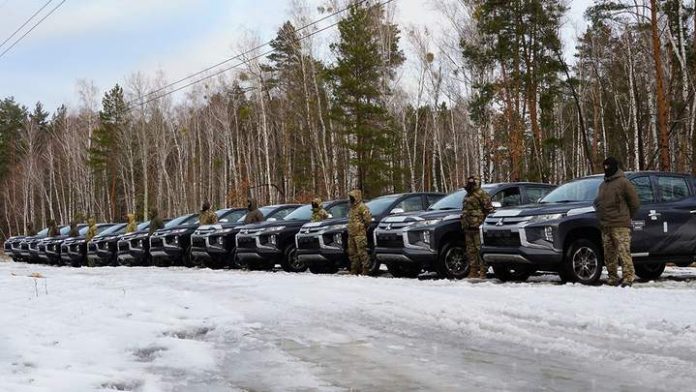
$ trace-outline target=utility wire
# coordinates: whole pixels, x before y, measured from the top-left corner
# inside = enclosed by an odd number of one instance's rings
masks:
[[[162,87],[145,94],[145,95],[128,103],[128,106],[145,104],[154,101],[147,98],[155,95],[176,85],[212,70],[218,67],[239,59],[271,44],[274,41],[272,40],[266,42],[232,57],[168,84]],[[342,13],[350,9],[351,7],[360,5],[370,0],[360,0],[346,7],[336,11],[312,22],[295,29],[296,32],[300,32]],[[215,76],[244,64],[249,61],[245,61],[232,67],[226,68],[224,70],[185,85],[172,91],[175,92],[209,78]],[[311,33],[297,40],[296,43],[303,39],[312,36],[319,32],[327,30],[327,27]],[[373,6],[385,5],[395,0],[388,0],[376,4]],[[265,52],[264,54],[254,57],[250,60],[256,59],[265,55],[270,54],[270,52]],[[328,27],[330,28],[336,26],[337,22]],[[170,94],[162,95],[163,97]]]
[[[54,0],[49,0],[32,15],[20,26],[8,37],[1,43],[0,44],[0,48],[3,46],[9,41],[18,33],[28,24],[41,12]],[[0,7],[4,6],[7,2],[7,0],[0,6]]]
[[[63,0],[53,8],[43,17],[26,32],[21,36],[17,40],[0,54],[0,58],[1,58],[21,41],[42,23],[68,0]]]

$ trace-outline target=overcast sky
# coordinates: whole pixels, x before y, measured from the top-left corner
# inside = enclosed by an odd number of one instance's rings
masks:
[[[255,35],[263,42],[272,39],[279,26],[287,19],[291,0],[66,0],[68,1],[13,49],[0,59],[0,98],[13,95],[19,102],[31,106],[40,99],[50,111],[62,103],[76,104],[76,81],[80,79],[92,80],[103,91],[124,80],[132,72],[140,71],[150,74],[162,69],[170,80],[178,79],[238,53],[241,37]],[[446,22],[434,8],[434,1],[416,0],[394,0],[397,10],[397,22],[404,25],[446,26]],[[8,36],[48,0],[0,0],[0,43]],[[563,29],[563,36],[567,46],[566,55],[571,58],[574,38],[585,26],[582,15],[592,0],[568,1],[571,9]],[[305,0],[312,10],[325,1]],[[55,0],[45,11],[49,10],[60,1]],[[322,39],[330,38],[333,32],[328,32]]]

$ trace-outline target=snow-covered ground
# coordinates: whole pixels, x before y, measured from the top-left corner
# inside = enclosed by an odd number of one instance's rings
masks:
[[[145,268],[70,269],[0,262],[0,391],[213,391],[278,391],[307,390],[336,391],[354,390],[535,391],[696,391],[696,268],[669,268],[662,280],[635,285],[633,289],[559,285],[553,277],[539,276],[524,284],[477,283],[301,274]],[[45,278],[27,277],[34,272]]]

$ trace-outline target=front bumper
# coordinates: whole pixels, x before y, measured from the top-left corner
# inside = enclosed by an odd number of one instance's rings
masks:
[[[377,229],[374,233],[375,253],[376,259],[382,263],[389,264],[399,264],[418,265],[427,270],[431,270],[434,266],[438,256],[438,252],[434,250],[427,244],[417,245],[412,244],[409,238],[409,229],[397,230],[381,230]],[[430,238],[434,237],[432,231],[426,231],[430,233]],[[416,234],[426,230],[416,230]]]
[[[324,235],[332,235],[336,233],[313,233],[309,234],[296,234],[297,256],[299,260],[310,266],[335,266],[339,267],[348,265],[348,258],[346,252],[342,247],[327,245],[324,241]]]
[[[555,247],[553,242],[541,240],[536,236],[534,240],[529,239],[531,229],[538,231],[539,226],[532,227],[524,226],[497,228],[486,225],[482,229],[482,243],[481,252],[483,260],[489,264],[523,264],[533,266],[538,269],[556,269],[563,260],[563,251]]]
[[[282,260],[283,256],[283,252],[274,246],[261,244],[260,239],[257,235],[252,237],[243,237],[242,240],[246,239],[253,242],[256,246],[252,247],[237,247],[237,251],[236,254],[239,260],[246,263],[263,262],[271,262],[274,264],[279,264]],[[239,235],[237,239],[239,240]]]

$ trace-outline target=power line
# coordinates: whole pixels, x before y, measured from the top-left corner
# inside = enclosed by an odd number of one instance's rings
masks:
[[[0,48],[6,44],[9,41],[18,33],[28,24],[41,12],[54,0],[49,0],[32,15],[20,26],[8,37],[1,43],[0,44]],[[5,5],[7,2],[6,0],[0,7]]]
[[[63,0],[53,8],[43,17],[26,32],[0,54],[0,58],[1,58],[21,41],[42,23],[68,0]]]
[[[155,90],[148,92],[142,97],[129,102],[128,107],[134,104],[139,105],[153,101],[146,99],[154,94],[155,95],[176,85],[212,70],[218,67],[243,57],[271,44],[274,41],[272,40],[266,42],[220,62],[211,66],[175,81]],[[297,32],[307,29],[324,21],[340,14],[350,9],[351,7],[360,5],[370,0],[360,0],[346,7],[331,13],[323,17],[294,30]],[[176,88],[175,92],[209,78],[210,77],[206,77],[195,82],[187,84],[181,88]],[[211,77],[244,64],[244,62],[233,67],[227,68],[221,72],[214,73]],[[375,4],[375,6],[388,4],[395,0],[389,0]],[[316,31],[304,37],[305,38],[315,35],[318,32]],[[330,28],[338,24],[334,23]],[[138,103],[138,101],[147,101],[143,102]],[[259,58],[254,56],[254,59]],[[323,32],[326,28],[321,30]]]

